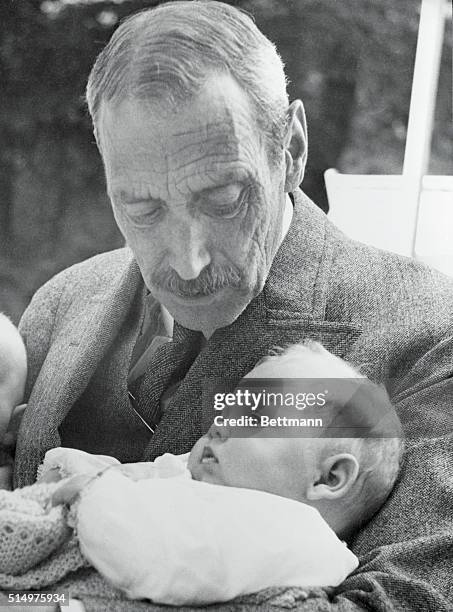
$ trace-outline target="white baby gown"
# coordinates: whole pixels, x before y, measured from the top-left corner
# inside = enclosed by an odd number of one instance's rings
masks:
[[[47,453],[43,471],[58,467],[64,475],[96,471],[112,466],[84,488],[77,503],[76,527],[82,553],[103,576],[132,599],[147,598],[157,603],[177,605],[200,605],[226,601],[273,586],[337,587],[358,565],[358,560],[322,518],[317,510],[305,504],[261,491],[208,484],[192,480],[186,466],[188,456],[163,455],[153,463],[119,465],[113,458],[97,457],[69,449],[59,448]]]

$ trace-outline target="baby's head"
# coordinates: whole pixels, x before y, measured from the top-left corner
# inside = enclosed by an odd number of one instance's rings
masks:
[[[7,426],[10,417],[14,408],[22,402],[23,398],[27,373],[27,360],[25,348],[21,337],[17,329],[6,316],[0,313],[0,431]]]
[[[357,417],[363,405],[363,412],[369,415],[371,406],[378,411],[382,410],[382,419],[378,415],[373,421],[376,425],[373,430],[375,437],[302,437],[269,438],[261,429],[249,437],[234,437],[226,426],[214,426],[193,447],[189,461],[189,468],[194,479],[215,484],[261,490],[306,503],[316,508],[339,536],[348,537],[373,515],[381,507],[391,490],[397,477],[402,455],[402,442],[400,422],[384,390],[369,381],[351,366],[325,349],[318,343],[311,342],[306,344],[294,345],[277,355],[265,358],[245,377],[262,379],[289,378],[356,379],[359,392],[355,394],[353,414]],[[333,415],[343,426],[349,412],[343,408],[350,404],[343,393],[343,398],[331,398]],[[384,426],[380,433],[380,422]]]

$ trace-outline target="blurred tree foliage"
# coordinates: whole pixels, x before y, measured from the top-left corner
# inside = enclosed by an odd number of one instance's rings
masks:
[[[95,146],[83,98],[86,79],[92,63],[122,18],[142,8],[158,5],[158,0],[95,1],[83,0],[1,0],[0,5],[0,183],[2,198],[0,206],[0,309],[17,319],[35,290],[56,272],[95,253],[120,246],[122,241],[114,223],[105,193],[102,165]],[[331,165],[350,172],[400,173],[402,165],[420,2],[414,0],[234,0],[229,2],[252,13],[259,27],[276,43],[286,65],[291,98],[302,97],[307,111],[310,139],[309,166],[303,188],[326,210],[327,206],[321,173]],[[446,36],[437,109],[431,171],[451,174],[452,147],[451,104],[451,34]]]

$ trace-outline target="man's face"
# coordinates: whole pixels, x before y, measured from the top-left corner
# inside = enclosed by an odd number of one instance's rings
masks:
[[[128,99],[115,107],[104,104],[100,124],[100,132],[108,189],[117,223],[136,257],[146,285],[157,300],[165,306],[178,322],[189,328],[203,331],[207,337],[216,329],[231,324],[262,289],[281,238],[285,175],[283,150],[280,164],[270,165],[263,135],[256,124],[255,115],[247,96],[230,76],[213,76],[197,97],[184,104],[174,113],[157,104]]]

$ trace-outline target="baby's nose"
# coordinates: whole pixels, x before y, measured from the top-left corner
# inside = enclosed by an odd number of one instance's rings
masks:
[[[217,425],[214,421],[208,430],[207,434],[210,439],[217,439],[223,441],[227,439],[229,435],[228,432],[228,426],[224,425]]]

